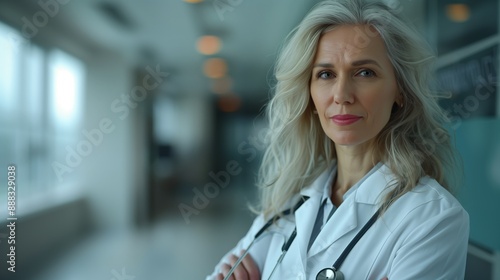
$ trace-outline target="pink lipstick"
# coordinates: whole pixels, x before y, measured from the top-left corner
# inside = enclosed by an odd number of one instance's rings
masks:
[[[356,115],[344,114],[342,115],[335,115],[332,117],[331,118],[334,123],[341,126],[349,125],[354,123],[361,119],[362,117]]]

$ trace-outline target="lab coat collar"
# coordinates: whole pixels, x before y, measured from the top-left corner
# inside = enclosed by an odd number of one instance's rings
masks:
[[[364,180],[361,184],[355,191],[353,194],[355,202],[360,203],[373,205],[379,203],[388,190],[390,185],[395,180],[395,176],[387,165],[381,162],[374,166],[377,170]],[[325,188],[327,188],[326,184],[336,171],[336,165],[335,164],[325,170],[309,187],[300,190],[300,195],[310,197],[322,196]]]
[[[289,254],[300,255],[302,262],[302,268],[305,272],[306,265],[308,244],[312,229],[319,209],[319,205],[323,190],[331,175],[335,170],[335,166],[331,166],[326,170],[308,187],[301,190],[300,195],[309,197],[309,198],[295,213],[295,225],[297,229],[297,234],[296,241],[299,246],[291,246]]]
[[[358,189],[353,193],[354,197],[354,201],[357,203],[376,205],[380,204],[385,197],[389,190],[393,188],[391,184],[395,182],[396,178],[388,166],[380,162],[375,168],[379,166],[377,170],[362,182]]]
[[[390,183],[394,176],[388,167],[384,163],[380,163],[373,168],[378,168],[362,182],[359,186],[342,204],[335,212],[329,221],[326,223],[314,242],[309,251],[304,253],[310,257],[324,250],[336,241],[358,227],[358,223],[366,223],[373,213],[377,210],[379,202],[383,199],[389,188]],[[324,185],[327,181],[328,177],[331,173],[325,171],[311,187],[315,189],[314,193],[317,192],[316,188],[323,187],[329,187]],[[316,203],[311,207],[316,207],[315,211],[311,209],[317,216],[319,201],[323,193],[316,193],[316,199],[312,195],[309,203]],[[359,204],[364,204],[371,205],[373,209],[369,214],[358,213]],[[310,238],[310,233],[312,229],[312,225],[305,230],[307,230],[306,239]],[[296,216],[296,222],[301,219],[299,211]],[[311,224],[314,223],[315,218],[301,218],[312,220]],[[299,247],[308,249],[306,242],[305,248],[303,243]],[[323,176],[326,172],[326,181]],[[304,193],[313,192],[312,190]],[[298,228],[301,226],[297,223]]]

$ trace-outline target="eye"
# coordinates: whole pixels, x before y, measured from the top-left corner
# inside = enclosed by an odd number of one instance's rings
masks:
[[[369,69],[363,69],[361,70],[357,73],[357,74],[363,77],[371,77],[376,76],[374,71],[373,71]]]
[[[328,71],[321,71],[319,72],[318,72],[316,76],[318,77],[316,78],[323,79],[328,79],[333,77],[334,76],[332,72]]]

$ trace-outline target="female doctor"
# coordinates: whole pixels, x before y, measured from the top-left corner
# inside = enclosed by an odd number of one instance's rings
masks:
[[[428,86],[430,52],[416,32],[403,22],[396,11],[379,2],[358,0],[331,0],[318,4],[291,34],[278,59],[275,71],[277,82],[274,95],[267,109],[270,128],[270,142],[265,154],[259,175],[262,194],[259,214],[246,236],[222,259],[209,279],[352,279],[463,279],[464,275],[469,231],[468,215],[459,203],[447,190],[450,186],[447,175],[457,174],[449,133],[442,127],[446,120]]]

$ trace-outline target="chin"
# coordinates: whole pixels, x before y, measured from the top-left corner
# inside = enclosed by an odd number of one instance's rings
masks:
[[[357,135],[353,135],[353,133],[346,133],[338,132],[338,131],[334,133],[331,133],[327,136],[337,145],[343,145],[347,146],[359,144],[362,142]]]
[[[338,137],[338,134],[337,137],[329,137],[335,144],[336,145],[348,147],[358,146],[362,145],[364,146],[372,141],[369,141],[371,140],[365,138],[355,137],[351,135],[348,137]]]
[[[344,139],[346,138],[338,139],[339,138],[335,139],[336,138],[332,139],[331,137],[331,139],[335,144],[336,145],[348,146],[352,146],[360,144],[360,141],[355,141],[358,139]]]
[[[355,142],[350,142],[346,141],[340,142],[342,141],[336,142],[334,140],[335,145],[344,146],[348,147],[351,146],[355,146],[359,144],[361,143]]]

